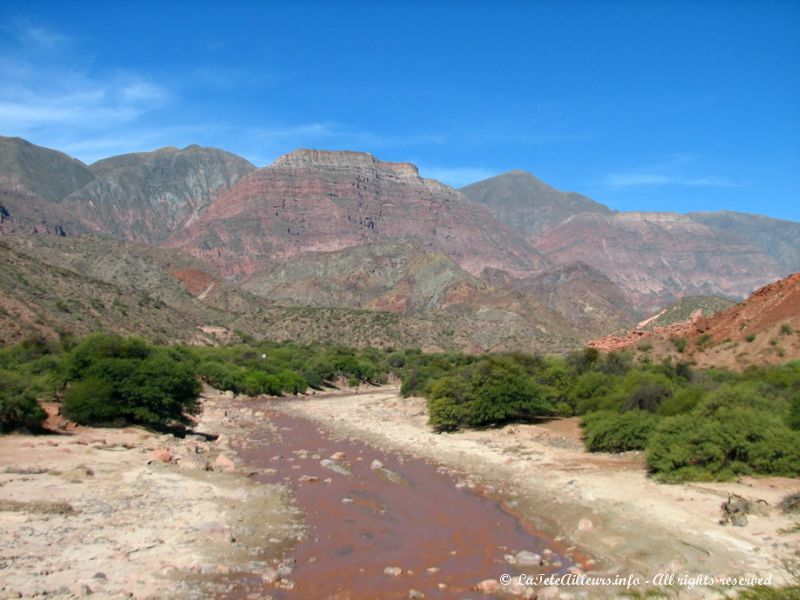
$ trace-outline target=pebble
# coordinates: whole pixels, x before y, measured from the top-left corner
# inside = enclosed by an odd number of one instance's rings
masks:
[[[403,572],[401,568],[397,567],[390,566],[385,568],[384,567],[383,573],[390,576],[400,576]]]

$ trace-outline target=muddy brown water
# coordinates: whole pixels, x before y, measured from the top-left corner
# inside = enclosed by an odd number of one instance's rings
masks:
[[[485,598],[471,589],[482,579],[498,579],[502,574],[566,572],[573,564],[564,545],[539,532],[509,512],[501,500],[458,485],[457,479],[424,460],[391,454],[361,442],[335,438],[310,421],[286,415],[272,408],[264,408],[265,417],[274,424],[278,432],[258,431],[238,453],[248,468],[273,471],[254,476],[261,482],[283,482],[292,490],[298,507],[305,513],[306,535],[288,554],[295,562],[290,578],[295,587],[290,590],[243,581],[225,598],[268,595],[274,598],[324,599],[408,598],[411,589],[424,593],[425,598]],[[526,550],[540,554],[548,547],[553,553],[550,566],[515,568],[505,562],[504,555]],[[335,462],[352,474],[340,474],[320,463],[340,451],[346,457]],[[401,575],[387,575],[383,570],[388,567],[402,568]],[[370,468],[377,458],[388,471]]]

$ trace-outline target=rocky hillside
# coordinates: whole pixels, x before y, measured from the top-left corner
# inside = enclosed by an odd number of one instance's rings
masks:
[[[483,278],[496,287],[510,287],[528,296],[539,300],[577,327],[584,339],[599,336],[614,331],[630,327],[641,316],[621,289],[602,273],[584,263],[577,263],[554,267],[541,273],[523,278],[514,278],[502,271],[491,269],[484,271]]]
[[[279,158],[273,165],[254,172],[214,201],[207,210],[168,240],[167,245],[181,248],[218,268],[227,277],[241,277],[304,252],[329,252],[382,241],[413,241],[425,250],[445,254],[470,273],[477,274],[488,266],[523,274],[540,270],[550,264],[524,238],[496,221],[486,210],[471,203],[460,193],[436,181],[421,178],[415,166],[407,163],[383,162],[366,153],[300,150]]]
[[[326,253],[306,253],[290,258],[268,272],[254,274],[242,285],[245,289],[280,304],[337,307],[350,307],[420,316],[447,316],[457,331],[469,332],[475,351],[510,349],[525,347],[536,349],[570,347],[589,337],[587,333],[533,297],[506,286],[494,287],[464,271],[451,259],[443,254],[426,252],[411,241],[367,245]]]
[[[535,246],[557,264],[566,264],[581,261],[602,272],[621,287],[638,309],[650,312],[685,295],[722,295],[742,298],[760,286],[781,277],[784,271],[775,259],[734,235],[699,223],[686,216],[670,213],[629,212],[610,215],[581,214],[571,218],[539,239]]]
[[[590,346],[607,351],[627,349],[637,355],[639,360],[659,361],[665,358],[680,361],[687,361],[702,367],[710,366],[739,369],[752,365],[776,364],[800,358],[800,273],[796,273],[758,289],[745,300],[711,316],[705,316],[699,309],[688,319],[649,331],[633,330],[624,335],[614,335],[589,342]]]
[[[656,313],[639,323],[635,328],[643,330],[651,330],[658,327],[663,327],[688,320],[699,311],[703,316],[710,317],[735,305],[736,301],[730,298],[713,296],[689,296],[681,299],[660,310]]]
[[[135,333],[151,339],[205,344],[239,339],[242,335],[282,340],[292,339],[307,343],[322,341],[353,346],[407,347],[478,352],[496,350],[558,351],[578,345],[574,329],[556,314],[535,312],[537,305],[521,302],[519,307],[503,294],[491,294],[476,303],[481,309],[422,310],[403,314],[346,307],[281,306],[222,280],[199,261],[181,253],[108,238],[10,235],[0,238],[0,343],[18,340],[28,335],[56,336],[65,333],[83,334],[95,331]]]
[[[98,231],[123,239],[156,243],[168,237],[175,229],[196,218],[211,202],[216,195],[231,188],[242,178],[256,168],[251,163],[237,156],[218,149],[194,145],[181,149],[170,147],[151,152],[120,155],[96,162],[89,167],[95,178],[62,200],[67,208],[95,225]]]
[[[536,239],[544,232],[550,230],[576,214],[585,213],[608,215],[613,213],[608,207],[579,194],[570,192],[562,192],[540,180],[530,173],[522,170],[514,170],[470,185],[459,189],[465,196],[472,201],[485,206],[501,222],[530,239]]]

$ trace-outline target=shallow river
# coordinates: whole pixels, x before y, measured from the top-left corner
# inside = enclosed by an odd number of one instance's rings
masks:
[[[521,521],[507,509],[501,500],[462,485],[443,469],[419,459],[392,455],[361,442],[335,438],[309,421],[293,417],[265,407],[266,416],[277,428],[277,433],[262,431],[253,436],[239,454],[248,467],[275,470],[271,473],[256,476],[262,482],[283,482],[292,490],[298,506],[305,514],[307,535],[289,554],[296,561],[290,578],[295,587],[287,591],[270,586],[261,590],[275,598],[401,598],[408,599],[410,590],[422,592],[425,598],[479,598],[483,595],[470,590],[482,580],[520,572],[503,560],[505,555],[524,550],[547,555],[550,565],[523,568],[529,574],[564,572],[573,565],[565,547]],[[260,591],[248,586],[239,588],[227,598],[243,597]],[[401,575],[385,574],[387,566],[402,569]],[[336,459],[325,466],[320,461]],[[384,466],[376,469],[375,459]]]

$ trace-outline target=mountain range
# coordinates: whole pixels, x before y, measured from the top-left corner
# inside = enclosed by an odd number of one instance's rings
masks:
[[[115,156],[87,165],[60,152],[16,138],[0,138],[0,238],[8,272],[0,285],[0,331],[5,341],[35,332],[50,335],[63,329],[83,332],[107,326],[205,344],[234,333],[311,340],[334,335],[351,344],[416,345],[434,349],[500,350],[561,350],[633,324],[674,300],[691,295],[722,295],[737,299],[800,268],[800,223],[741,213],[671,213],[617,212],[581,194],[559,191],[524,171],[512,171],[458,190],[421,176],[413,164],[385,162],[362,152],[296,150],[261,169],[225,150],[194,146]],[[138,316],[122,315],[113,305],[140,296]],[[39,299],[62,297],[61,305],[78,302],[68,313]],[[85,305],[94,296],[96,307]]]

